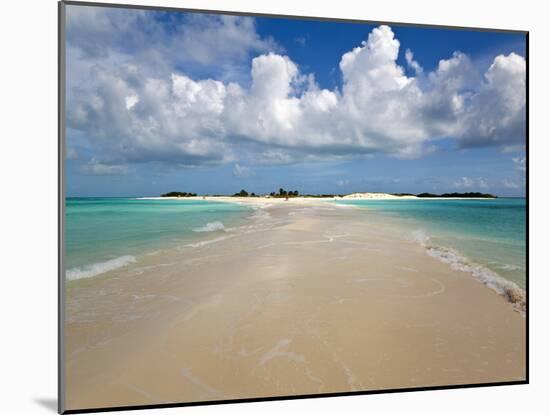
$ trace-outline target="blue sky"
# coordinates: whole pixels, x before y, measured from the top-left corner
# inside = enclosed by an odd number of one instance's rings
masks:
[[[272,18],[231,17],[79,6],[67,6],[67,196],[123,196],[156,195],[172,190],[212,194],[231,194],[243,189],[265,194],[283,187],[306,193],[348,193],[360,191],[411,192],[483,191],[505,196],[523,196],[525,189],[525,36],[520,34],[453,30]]]
[[[341,85],[341,77],[338,72],[338,63],[342,55],[352,47],[358,45],[367,38],[368,33],[379,25],[373,24],[354,24],[338,22],[264,18],[257,18],[258,32],[265,36],[273,36],[285,49],[295,62],[315,73],[318,80],[322,87],[331,88]],[[440,59],[448,58],[457,50],[468,53],[472,59],[478,60],[480,65],[489,66],[495,55],[513,52],[525,57],[525,36],[512,33],[471,31],[391,25],[393,31],[401,43],[403,49],[399,55],[397,62],[406,69],[406,63],[403,48],[410,48],[426,70],[432,70],[436,68]]]

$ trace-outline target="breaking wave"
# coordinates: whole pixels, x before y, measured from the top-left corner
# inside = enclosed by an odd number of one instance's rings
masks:
[[[193,229],[194,232],[211,232],[216,231],[225,230],[224,224],[223,223],[219,221],[214,221],[216,222],[210,222],[203,226],[198,228]]]
[[[186,244],[185,247],[196,248],[202,247],[213,243],[219,242],[223,240],[227,239],[231,236],[227,235],[229,236],[223,236],[216,238],[208,240],[200,241],[199,242]]]
[[[130,255],[126,255],[103,262],[93,264],[78,268],[73,268],[66,271],[66,279],[71,280],[75,280],[92,277],[117,269],[132,263],[136,263],[136,258]]]
[[[424,247],[429,255],[436,258],[445,263],[449,264],[452,269],[469,273],[475,278],[482,283],[507,299],[515,308],[524,313],[526,310],[526,302],[525,291],[513,282],[503,278],[491,270],[481,265],[472,262],[455,250],[451,248],[444,247],[433,244],[427,234],[421,230],[413,231],[413,239]]]

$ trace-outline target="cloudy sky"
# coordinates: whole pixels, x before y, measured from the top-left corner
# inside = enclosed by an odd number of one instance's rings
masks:
[[[525,195],[525,36],[518,34],[432,29],[392,26],[119,9],[84,6],[67,6],[67,196],[123,196],[156,195],[173,190],[215,194],[235,193],[242,188],[261,194],[284,187],[306,193],[348,193],[358,191],[417,192],[481,191],[506,196]]]

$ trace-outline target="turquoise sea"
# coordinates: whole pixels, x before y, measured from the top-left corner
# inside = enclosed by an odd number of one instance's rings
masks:
[[[442,259],[455,264],[466,264],[467,262],[484,267],[525,289],[526,279],[526,202],[524,198],[499,198],[478,200],[459,199],[447,200],[434,199],[408,200],[350,200],[336,202],[366,208],[370,214],[374,213],[393,218],[405,225],[419,242],[429,245],[433,252],[439,252]]]
[[[253,209],[234,203],[216,202],[201,200],[172,200],[121,198],[66,198],[66,277],[70,280],[91,277],[136,261],[137,256],[167,247],[180,246],[193,242],[212,239],[222,235],[226,229],[246,224]],[[483,200],[436,200],[432,199],[412,200],[342,200],[335,203],[362,207],[369,216],[380,215],[381,220],[391,218],[393,222],[403,227],[405,233],[427,247],[429,252],[455,267],[466,268],[483,280],[488,270],[524,289],[526,280],[526,206],[525,199],[500,198]]]
[[[244,224],[252,209],[237,204],[196,200],[168,200],[124,198],[67,198],[65,230],[66,240],[66,275],[68,279],[77,279],[91,277],[135,261],[136,256],[168,246],[181,245],[197,240],[208,238],[211,233],[223,232],[223,229]]]

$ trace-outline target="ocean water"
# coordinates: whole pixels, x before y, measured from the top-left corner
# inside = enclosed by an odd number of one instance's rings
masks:
[[[137,256],[166,247],[212,238],[213,234],[224,233],[225,229],[243,224],[251,213],[251,209],[237,204],[196,200],[161,200],[126,198],[66,198],[66,277],[71,280],[92,277],[136,261]]]
[[[425,199],[417,200],[358,200],[340,201],[336,203],[365,207],[369,212],[396,219],[407,227],[410,237],[429,248],[430,253],[458,268],[470,271],[482,280],[494,273],[524,289],[526,282],[526,206],[524,198],[501,198],[480,200],[466,199],[442,200]]]

